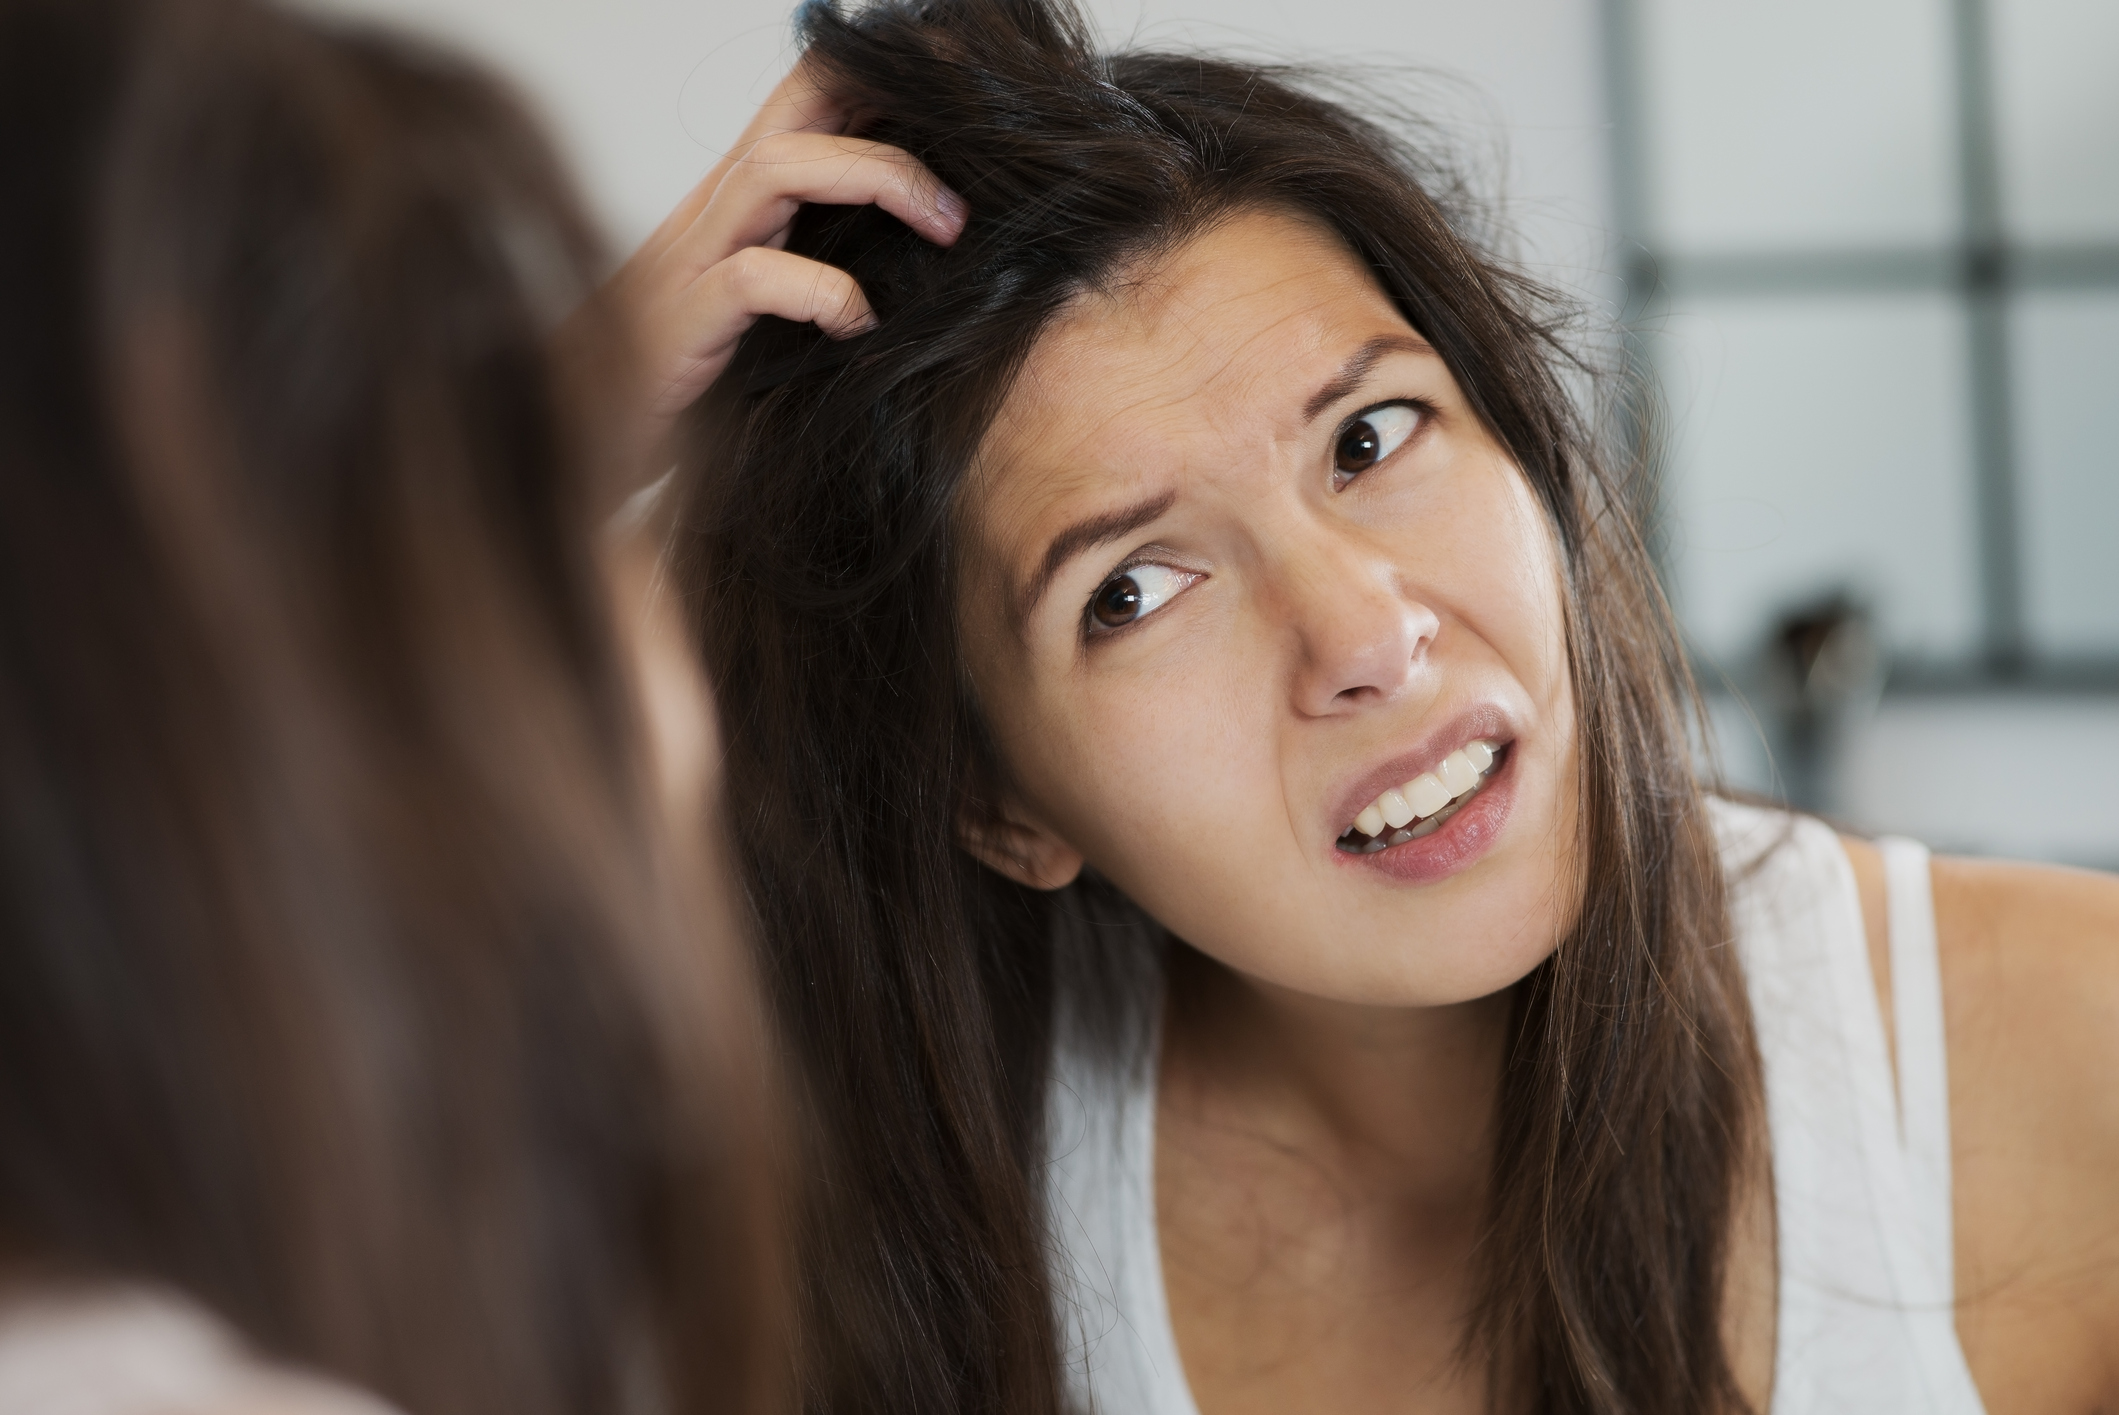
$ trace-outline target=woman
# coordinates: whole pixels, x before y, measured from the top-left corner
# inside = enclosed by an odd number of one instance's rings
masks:
[[[946,250],[866,210],[806,209],[773,245],[850,275],[878,318],[854,340],[771,321],[752,331],[700,407],[679,560],[722,707],[736,835],[769,977],[811,1097],[821,1184],[805,1208],[805,1382],[814,1409],[1764,1411],[2091,1410],[2119,1398],[2118,1116],[2100,1079],[2119,1058],[2119,884],[2101,877],[1954,862],[1837,837],[1820,825],[1705,798],[1689,763],[1693,691],[1633,519],[1643,493],[1601,456],[1565,391],[1574,373],[1538,292],[1480,253],[1445,172],[1288,75],[1196,56],[1098,55],[1074,10],[1053,0],[887,0],[851,15],[809,7],[804,81],[834,98],[807,119],[918,156],[971,210]]]
[[[760,1039],[700,831],[713,761],[697,674],[666,612],[647,603],[643,556],[595,534],[619,491],[628,339],[602,304],[581,309],[563,367],[550,338],[598,273],[598,253],[542,140],[489,80],[426,50],[229,0],[0,0],[0,690],[0,1409],[44,1412],[403,1411],[560,1415],[757,1410],[779,1385]]]

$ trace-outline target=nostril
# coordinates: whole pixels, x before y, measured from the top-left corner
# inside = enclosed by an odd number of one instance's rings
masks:
[[[1300,654],[1298,701],[1306,714],[1364,711],[1394,700],[1422,677],[1430,657],[1429,646],[1439,626],[1436,615],[1424,605],[1362,576],[1336,575],[1330,592],[1296,604],[1295,628]]]

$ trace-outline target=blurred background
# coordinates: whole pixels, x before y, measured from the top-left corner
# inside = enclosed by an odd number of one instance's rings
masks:
[[[1913,833],[1943,848],[2119,867],[2119,3],[2090,0],[1090,0],[1107,38],[1331,63],[1435,114],[1503,199],[1526,263],[1591,304],[1636,369],[1659,383],[1664,487],[1658,545],[1668,584],[1713,703],[1712,759],[1727,780],[1873,829]],[[641,239],[732,139],[792,58],[788,0],[316,0],[428,29],[510,72],[558,130],[619,248]]]

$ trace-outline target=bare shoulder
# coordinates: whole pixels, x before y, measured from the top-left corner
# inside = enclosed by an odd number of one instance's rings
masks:
[[[1967,1158],[2004,1167],[2044,1192],[2074,1175],[2085,1185],[2081,1194],[2047,1193],[2045,1198],[2080,1197],[2119,1229],[2119,1102],[2119,902],[2119,876],[2043,866],[1938,858],[1932,877],[1942,967],[1953,1120],[1963,1133],[1958,1148],[2000,1152],[1991,1161],[1976,1153]]]
[[[1933,867],[1934,901],[1953,1051],[1961,1041],[1984,1054],[1983,1060],[2062,1068],[2043,1075],[2050,1087],[2061,1090],[2072,1066],[2086,1067],[2079,1099],[2108,1107],[2119,1139],[2119,1097],[2104,1081],[2119,1073],[2119,876],[2049,866],[1938,858]]]
[[[1943,858],[1934,864],[1933,885],[1948,1044],[1961,1338],[1991,1409],[2085,1410],[2119,1397],[2119,1373],[2103,1354],[2119,1348],[2119,1048],[2119,876],[2050,867]]]
[[[2084,966],[2105,968],[2119,980],[2119,875],[2049,865],[1937,857],[1933,869],[1938,924],[1949,944],[1991,947],[2006,942],[2055,953],[2078,957]]]

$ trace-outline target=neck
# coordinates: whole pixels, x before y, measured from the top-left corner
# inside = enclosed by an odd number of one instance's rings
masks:
[[[1221,1115],[1267,1142],[1332,1164],[1347,1179],[1444,1204],[1478,1204],[1486,1192],[1512,991],[1445,1007],[1399,1008],[1337,1002],[1297,993],[1235,972],[1187,948],[1173,958],[1165,1030],[1163,1092],[1167,1102],[1195,1107],[1202,1117]]]

